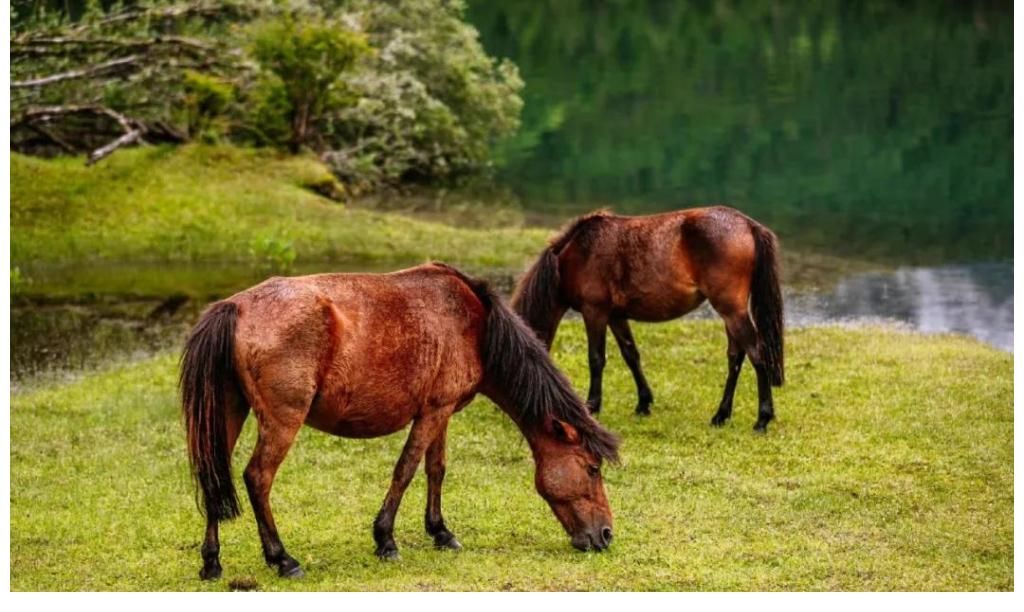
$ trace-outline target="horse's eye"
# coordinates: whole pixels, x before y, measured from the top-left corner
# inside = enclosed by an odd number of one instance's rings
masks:
[[[593,477],[599,476],[600,472],[600,466],[596,465],[589,465],[587,468],[588,474]]]

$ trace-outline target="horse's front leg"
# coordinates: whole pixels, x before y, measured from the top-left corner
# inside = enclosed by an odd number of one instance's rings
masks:
[[[393,537],[393,530],[395,519],[402,497],[427,449],[436,438],[440,430],[446,426],[451,414],[450,409],[425,415],[414,421],[408,438],[394,470],[392,482],[373,526],[373,534],[376,545],[376,555],[382,559],[394,559],[398,557],[398,550]]]
[[[442,426],[436,437],[427,449],[425,467],[428,483],[428,491],[425,515],[425,527],[427,534],[433,537],[435,545],[438,549],[460,550],[462,546],[445,524],[441,508],[441,491],[446,469],[446,441],[447,421]]]
[[[585,309],[582,313],[586,329],[588,341],[588,358],[590,373],[590,385],[587,403],[591,413],[595,414],[600,412],[602,400],[602,385],[603,371],[606,360],[606,335],[608,320],[607,313],[595,310]]]

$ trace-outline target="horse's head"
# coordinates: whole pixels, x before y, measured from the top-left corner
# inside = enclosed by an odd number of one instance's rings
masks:
[[[605,493],[601,472],[602,459],[590,450],[581,441],[579,432],[570,424],[555,418],[547,418],[543,426],[543,431],[534,440],[536,463],[535,485],[539,493],[548,503],[556,516],[570,536],[574,547],[584,551],[592,549],[600,551],[608,548],[612,539],[612,515]]]

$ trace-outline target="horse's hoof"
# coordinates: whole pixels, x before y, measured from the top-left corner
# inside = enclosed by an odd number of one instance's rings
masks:
[[[205,566],[200,570],[199,575],[202,580],[214,580],[219,579],[222,575],[222,569],[220,565],[216,564],[217,565]]]
[[[649,406],[645,405],[638,405],[635,410],[635,414],[639,416],[650,416],[651,412]]]
[[[283,567],[279,569],[279,576],[283,578],[296,579],[304,577],[305,573],[300,566],[297,565],[287,569]]]
[[[400,559],[397,547],[390,545],[392,546],[379,547],[375,553],[378,558],[383,561],[395,561]]]
[[[715,427],[722,427],[726,423],[729,418],[728,416],[724,416],[716,414],[711,420],[710,424]]]
[[[462,546],[460,542],[453,535],[445,541],[441,542],[435,541],[435,548],[439,550],[450,550],[457,551],[462,550]]]
[[[766,422],[763,423],[759,421],[754,426],[754,431],[761,434],[767,434],[767,429],[768,423]]]

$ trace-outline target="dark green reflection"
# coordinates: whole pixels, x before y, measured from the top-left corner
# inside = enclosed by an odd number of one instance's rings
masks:
[[[611,204],[618,212],[646,212],[725,201],[770,224],[789,245],[885,261],[928,263],[1011,257],[1012,243],[1012,13],[1009,2],[920,1],[916,2],[727,2],[547,0],[495,2],[471,1],[469,14],[490,53],[514,59],[527,83],[523,130],[499,151],[505,162],[503,176],[530,208],[575,211]]]

